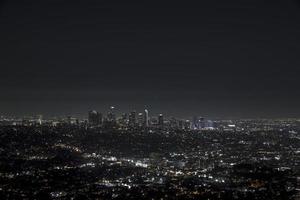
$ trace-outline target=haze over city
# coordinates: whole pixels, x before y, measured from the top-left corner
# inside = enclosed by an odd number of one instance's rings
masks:
[[[3,114],[20,116],[36,114],[41,114],[49,116],[75,114],[83,116],[87,110],[95,109],[104,111],[111,105],[117,106],[120,110],[143,109],[148,106],[155,113],[165,112],[171,115],[187,117],[197,114],[213,117],[238,118],[272,118],[299,117],[300,112],[299,103],[299,53],[300,9],[297,1],[263,1],[259,0],[233,1],[192,1],[185,3],[181,1],[164,2],[118,1],[66,1],[50,0],[40,1],[31,0],[27,1],[2,1],[0,13],[1,32],[0,61],[1,70],[0,79],[0,109]]]

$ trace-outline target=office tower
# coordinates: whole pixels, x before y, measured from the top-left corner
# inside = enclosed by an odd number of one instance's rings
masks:
[[[144,127],[149,127],[149,114],[147,109],[145,109],[144,112],[144,124],[143,122]]]
[[[192,122],[192,129],[196,130],[199,129],[199,118],[196,116],[194,116]]]
[[[179,125],[178,124],[178,120],[176,118],[172,117],[171,116],[170,123],[170,127],[174,129],[177,129]]]
[[[128,117],[127,113],[123,113],[121,116],[120,120],[119,121],[120,125],[125,126],[128,124]]]
[[[138,116],[138,126],[142,127],[143,125],[144,120],[143,113],[139,113]]]
[[[103,121],[103,115],[102,114],[98,112],[97,121],[97,125],[102,125]]]
[[[179,120],[178,123],[178,128],[180,129],[184,129],[184,120]]]
[[[200,117],[199,120],[199,128],[203,129],[204,127],[205,129],[205,119],[202,117]]]
[[[111,106],[107,115],[107,120],[110,122],[115,122],[116,121],[115,108],[114,106]]]
[[[189,130],[191,127],[191,122],[188,120],[187,119],[184,123],[184,128],[185,130]]]
[[[158,125],[158,118],[156,117],[150,117],[149,122],[150,120],[149,124],[154,125]]]
[[[158,126],[159,128],[163,128],[164,126],[164,121],[163,114],[159,114],[158,119]]]
[[[130,127],[134,127],[136,123],[136,111],[132,111],[129,115],[129,125]]]
[[[102,114],[97,112],[98,111],[92,110],[94,111],[90,111],[88,115],[88,120],[89,124],[93,126],[97,126],[102,124]]]

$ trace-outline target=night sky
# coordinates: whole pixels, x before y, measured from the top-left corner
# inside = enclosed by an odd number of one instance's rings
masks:
[[[168,1],[145,1],[37,0],[16,1],[2,1],[0,12],[0,115],[15,115],[19,116],[37,114],[43,114],[47,116],[64,115],[86,116],[87,110],[94,109],[106,113],[110,105],[116,106],[118,112],[148,108],[151,115],[162,112],[169,116],[186,117],[197,115],[222,118],[287,117],[300,117],[300,3],[294,0],[246,0]]]

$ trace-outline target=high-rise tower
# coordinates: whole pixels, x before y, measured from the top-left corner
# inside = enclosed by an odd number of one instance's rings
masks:
[[[149,113],[147,109],[145,109],[144,112],[144,127],[149,127]]]
[[[159,114],[158,119],[158,124],[159,128],[163,128],[164,126],[164,121],[163,114]]]
[[[113,106],[111,106],[107,115],[107,120],[110,122],[115,122],[116,120],[115,107]]]
[[[132,111],[129,115],[129,125],[130,127],[134,127],[136,124],[136,111]]]
[[[97,126],[102,124],[102,114],[97,112],[98,111],[93,110],[89,112],[88,115],[88,120],[89,124],[93,126]]]

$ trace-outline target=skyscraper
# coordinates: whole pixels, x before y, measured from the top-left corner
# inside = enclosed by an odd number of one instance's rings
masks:
[[[89,124],[93,126],[97,126],[102,124],[102,114],[97,112],[98,111],[93,110],[89,112],[88,115],[88,120]]]
[[[184,124],[184,128],[185,130],[189,130],[191,127],[191,122],[189,120],[185,120]]]
[[[143,113],[139,113],[138,116],[138,126],[142,127],[144,122],[144,120]]]
[[[170,127],[174,129],[177,129],[179,126],[179,122],[175,117],[171,117],[170,122]]]
[[[149,114],[147,109],[145,109],[144,112],[144,124],[143,122],[144,127],[149,127]]]
[[[110,122],[115,122],[116,121],[115,108],[114,106],[111,106],[107,115],[107,120]]]
[[[164,121],[163,114],[159,114],[158,119],[158,126],[159,128],[163,128],[164,126]]]
[[[136,124],[136,111],[132,111],[129,115],[129,125],[130,127],[134,127]]]
[[[192,129],[196,130],[199,129],[199,117],[195,116],[194,115],[192,122]]]

